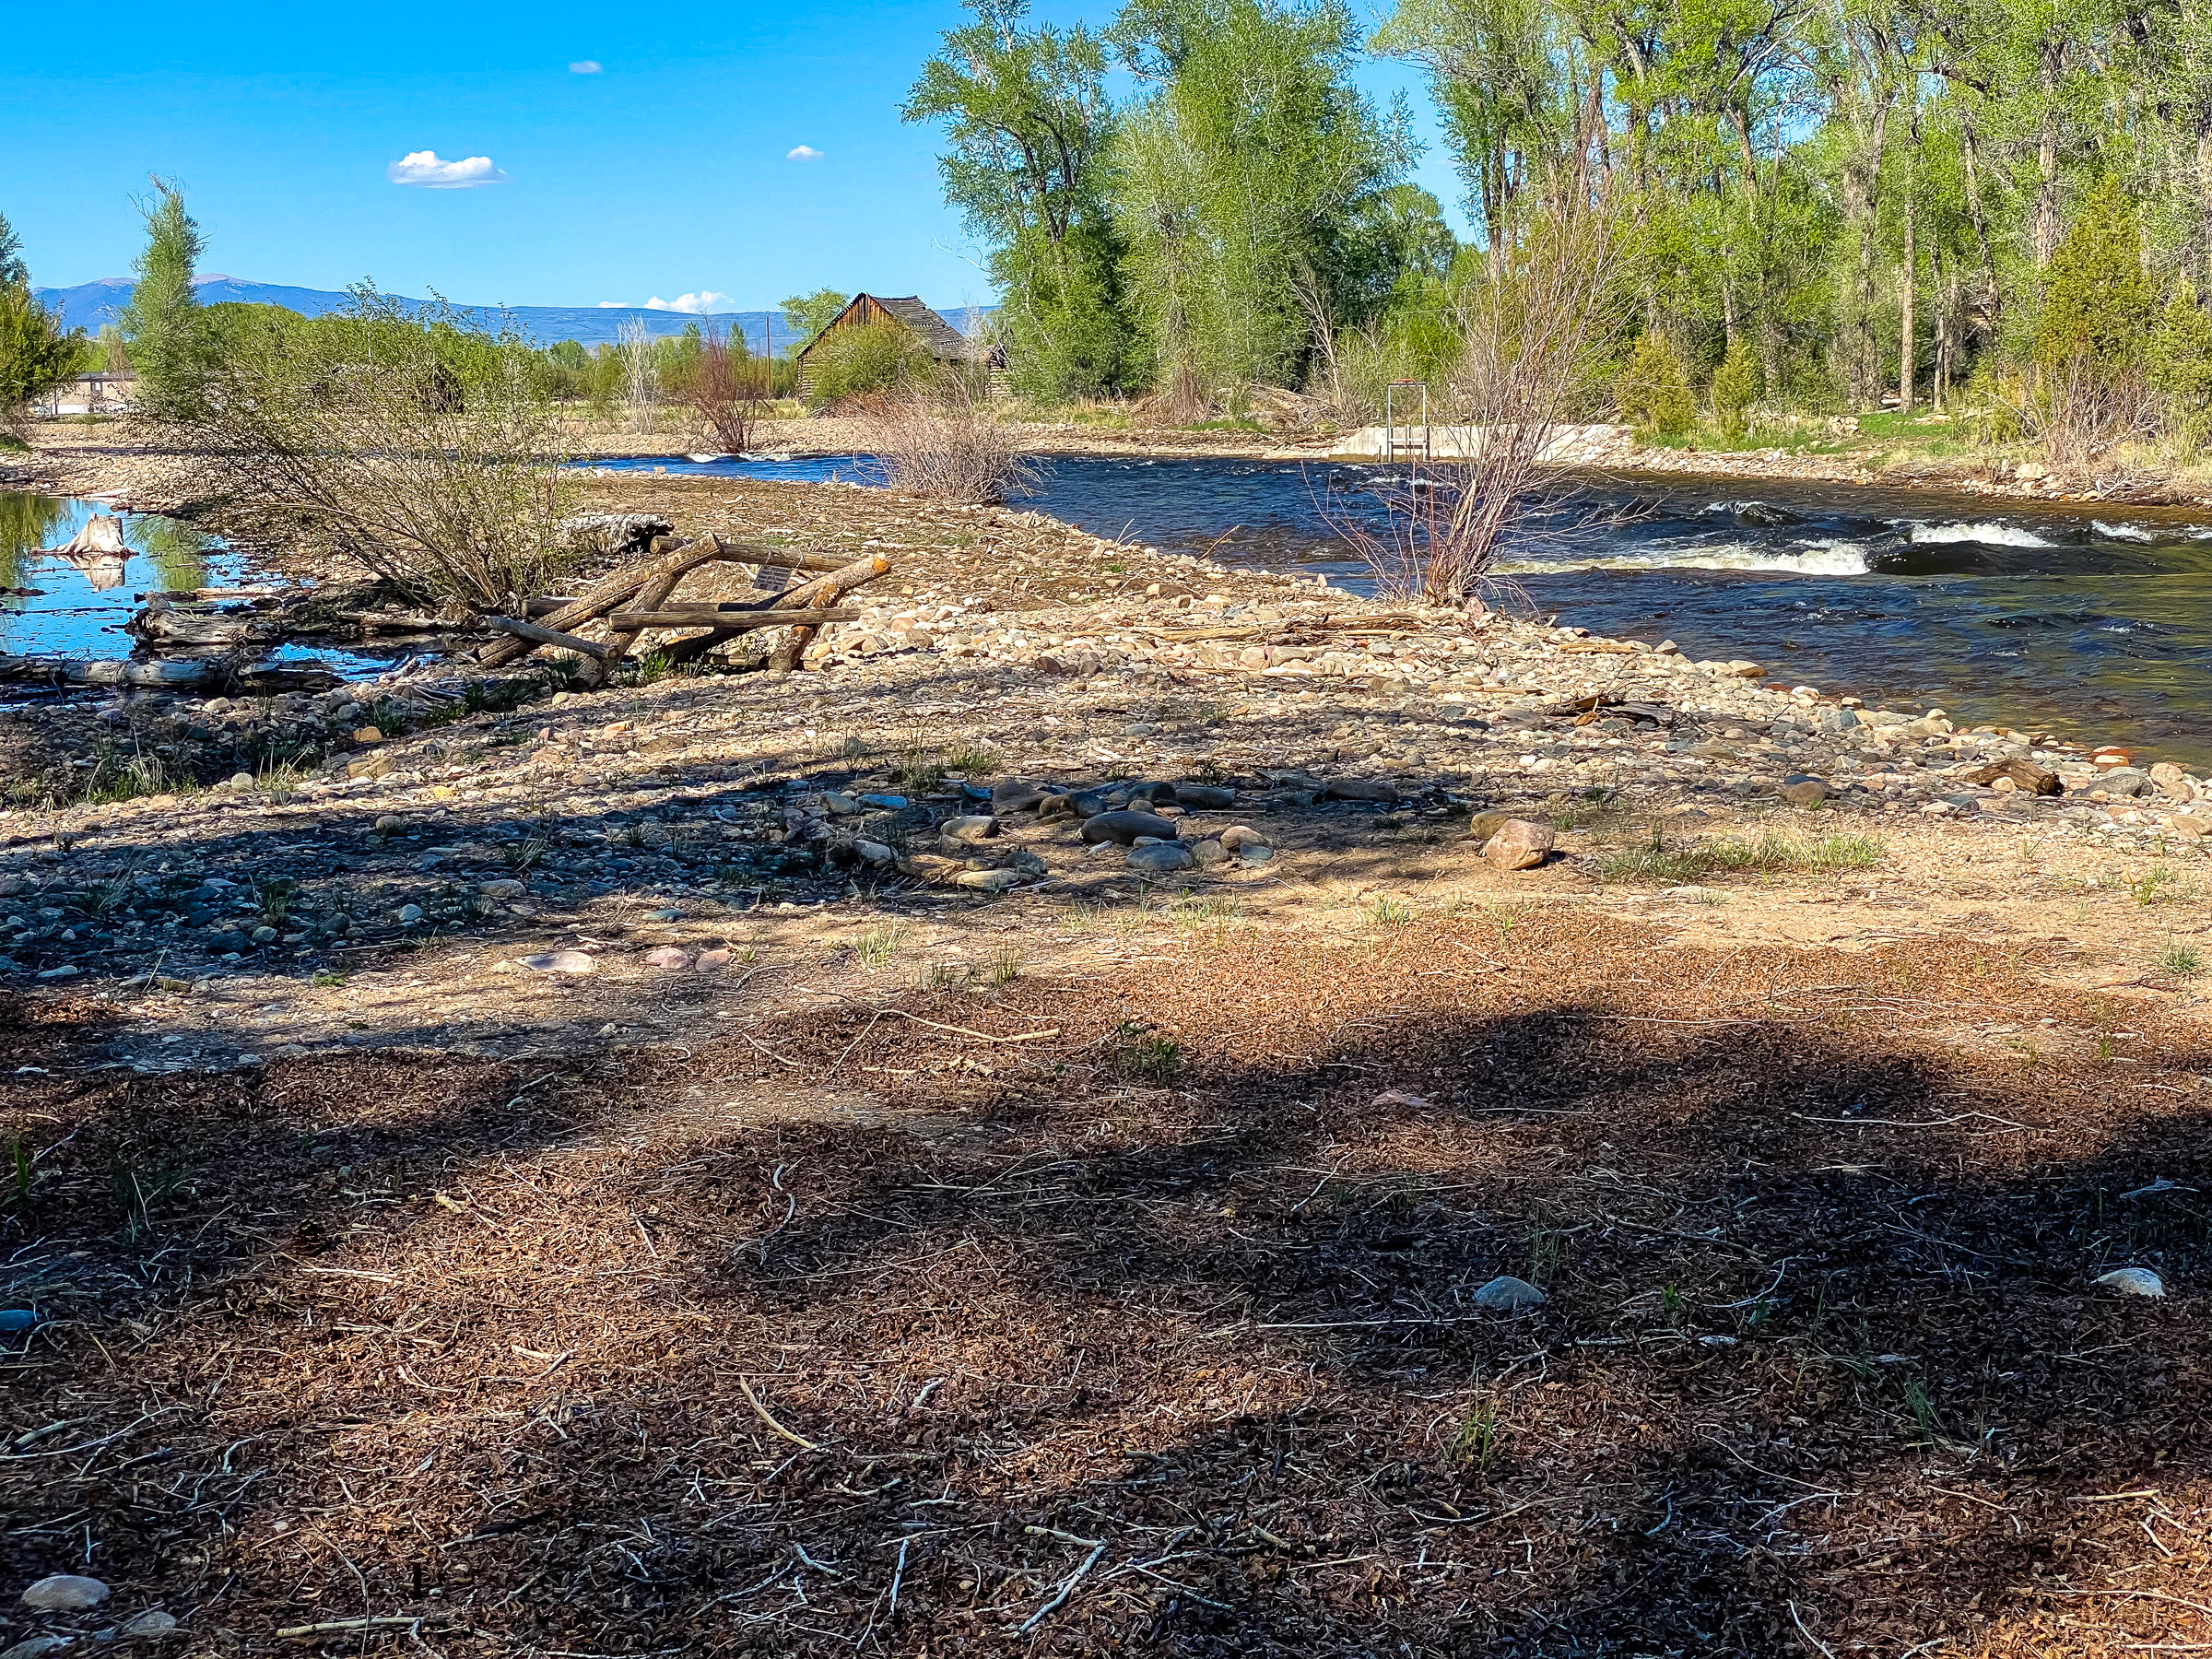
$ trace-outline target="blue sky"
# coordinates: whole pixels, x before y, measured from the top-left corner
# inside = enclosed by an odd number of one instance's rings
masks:
[[[978,255],[940,198],[933,130],[901,125],[896,112],[922,61],[965,15],[953,0],[872,6],[661,7],[627,17],[603,5],[334,7],[312,4],[103,5],[88,15],[51,0],[27,0],[12,12],[0,89],[12,136],[0,150],[0,209],[18,229],[36,283],[59,287],[127,273],[142,236],[129,200],[152,171],[179,176],[210,243],[203,269],[269,282],[333,289],[368,276],[385,290],[478,303],[580,304],[726,294],[714,309],[753,309],[817,287],[918,293],[941,305],[992,298]],[[1402,65],[1370,64],[1360,79],[1378,98],[1406,88],[1428,149],[1418,177],[1450,206],[1457,193],[1419,76]],[[425,153],[445,163],[480,159],[505,179],[469,189],[393,183],[388,171],[434,173]],[[1047,2],[1039,16],[1104,23],[1114,7]]]

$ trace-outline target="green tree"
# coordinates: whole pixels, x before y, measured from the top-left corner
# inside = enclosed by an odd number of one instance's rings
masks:
[[[1695,416],[1695,403],[1682,355],[1663,331],[1648,330],[1639,337],[1614,384],[1614,398],[1623,418],[1632,426],[1672,439],[1687,433]]]
[[[1749,410],[1759,395],[1761,384],[1759,363],[1747,340],[1739,335],[1729,347],[1713,377],[1710,390],[1715,419],[1731,443],[1740,441],[1746,433]]]
[[[794,335],[793,349],[802,348],[818,335],[850,301],[850,296],[830,288],[823,288],[811,294],[786,298],[779,303],[787,326]]]
[[[2194,286],[2183,280],[2165,306],[2148,350],[2149,382],[2166,403],[2166,426],[2186,453],[2195,453],[2212,437],[2212,319],[2199,303]]]
[[[189,412],[198,395],[206,365],[193,275],[205,241],[195,221],[187,214],[180,183],[156,176],[153,197],[137,202],[147,229],[147,241],[135,265],[136,284],[121,323],[138,377],[138,406],[158,418],[171,418]]]
[[[1110,38],[1146,90],[1124,121],[1113,147],[1110,195],[1126,249],[1124,281],[1150,341],[1159,378],[1184,407],[1253,383],[1294,384],[1303,380],[1320,330],[1365,322],[1346,306],[1371,288],[1358,279],[1357,219],[1371,199],[1399,181],[1414,152],[1403,105],[1383,119],[1350,82],[1360,37],[1349,7],[1335,0],[1129,0]]]
[[[2145,276],[2135,209],[2116,179],[2109,175],[2094,183],[2050,261],[2036,332],[2035,355],[2038,363],[2050,370],[2080,359],[2112,371],[2139,364],[2156,316],[2156,306]]]
[[[1015,383],[1041,396],[1086,395],[1121,386],[1128,371],[1131,340],[1120,288],[1120,244],[1103,198],[1103,155],[1114,131],[1114,114],[1105,88],[1107,56],[1103,42],[1085,29],[1027,25],[1028,0],[964,0],[977,20],[947,33],[939,53],[926,63],[901,112],[904,121],[942,123],[948,147],[939,162],[947,199],[991,250],[991,271],[1003,294],[999,323]]]
[[[19,286],[28,288],[29,282],[28,269],[22,258],[20,239],[5,216],[0,216],[0,286]]]
[[[64,331],[57,318],[33,296],[26,280],[0,282],[0,430],[12,435],[18,430],[23,411],[29,403],[69,382],[82,369],[87,354],[87,341],[82,330]]]

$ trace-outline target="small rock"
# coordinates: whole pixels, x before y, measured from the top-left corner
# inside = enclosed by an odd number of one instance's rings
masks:
[[[853,844],[854,850],[862,862],[873,867],[878,867],[891,864],[895,858],[895,851],[888,845],[865,840],[858,840]]]
[[[1190,851],[1194,863],[1200,867],[1212,867],[1225,862],[1230,854],[1218,840],[1207,839],[1199,841],[1191,846]]]
[[[2098,780],[2098,785],[2113,796],[2131,798],[2140,795],[2151,788],[2151,781],[2147,773],[2130,766],[2121,766],[2106,771]]]
[[[522,965],[535,971],[577,975],[587,975],[596,972],[596,959],[586,952],[571,949],[564,949],[519,959]]]
[[[841,792],[831,790],[824,790],[821,799],[825,809],[834,816],[852,816],[859,814],[865,810],[858,798]]]
[[[1258,842],[1246,842],[1236,851],[1241,862],[1247,865],[1258,865],[1270,861],[1275,855],[1275,849],[1268,845]]]
[[[481,895],[488,898],[503,900],[525,897],[527,890],[526,885],[523,880],[512,878],[497,878],[481,884],[478,889]]]
[[[1128,853],[1125,862],[1131,867],[1154,874],[1166,874],[1187,870],[1194,866],[1192,851],[1178,842],[1159,842],[1153,844],[1135,846]]]
[[[381,837],[403,833],[407,828],[407,820],[397,815],[386,814],[379,817],[372,825],[372,832]]]
[[[1179,804],[1181,798],[1175,784],[1164,782],[1143,782],[1129,786],[1125,793],[1127,803],[1133,806],[1144,805]]]
[[[700,952],[691,963],[692,971],[703,973],[723,971],[731,964],[735,954],[731,947],[721,947]]]
[[[1231,852],[1240,851],[1247,845],[1267,845],[1266,838],[1252,827],[1241,824],[1232,826],[1219,833],[1218,839],[1225,849]]]
[[[241,771],[233,774],[228,781],[228,787],[234,791],[251,791],[255,784],[252,773]]]
[[[1705,903],[1717,903],[1724,900],[1727,896],[1724,890],[1696,885],[1684,885],[1663,889],[1663,898]]]
[[[1322,799],[1352,802],[1394,804],[1402,798],[1400,793],[1394,784],[1384,779],[1343,779],[1327,782],[1319,793]]]
[[[2196,789],[2188,773],[2181,767],[2171,762],[2159,762],[2149,768],[2148,777],[2171,800],[2188,801],[2196,797]]]
[[[384,735],[380,728],[372,725],[364,725],[352,732],[352,741],[363,744],[376,744],[384,741]]]
[[[424,921],[426,913],[420,905],[411,903],[401,908],[396,913],[396,921],[405,927],[418,924]]]
[[[1175,784],[1173,799],[1181,806],[1205,810],[1220,810],[1234,806],[1238,794],[1233,788],[1188,782]]]
[[[158,1641],[173,1633],[178,1626],[177,1618],[159,1608],[143,1611],[124,1623],[115,1633],[116,1639],[126,1641]]]
[[[965,844],[974,844],[998,836],[1001,827],[996,818],[985,815],[967,815],[947,819],[940,828],[940,835],[946,840]]]
[[[677,946],[663,946],[647,952],[643,959],[648,967],[665,971],[686,970],[692,966],[691,954]]]
[[[1511,1312],[1541,1304],[1547,1299],[1539,1288],[1512,1276],[1500,1276],[1475,1291],[1471,1299],[1473,1305],[1487,1309]]]
[[[1132,844],[1141,836],[1151,836],[1165,841],[1177,839],[1177,830],[1172,822],[1151,813],[1133,810],[1101,812],[1083,822],[1080,833],[1085,841],[1092,843],[1113,841],[1125,846]]]
[[[1079,796],[1068,794],[1048,794],[1043,795],[1037,808],[1039,818],[1046,819],[1077,815]]]
[[[2169,822],[2168,828],[2178,834],[2189,837],[2195,837],[2212,834],[2212,818],[2193,814],[2176,814]]]
[[[0,1652],[0,1659],[40,1659],[43,1655],[68,1647],[72,1641],[72,1638],[52,1634],[30,1637]]]
[[[964,870],[953,877],[952,884],[958,887],[996,893],[1005,891],[1028,878],[1023,871],[1010,868]]]
[[[250,936],[251,942],[256,945],[265,946],[275,941],[277,936],[277,930],[273,926],[265,924],[253,929]]]
[[[1483,856],[1502,871],[1516,871],[1538,865],[1554,846],[1555,831],[1550,824],[1524,818],[1510,818],[1489,837],[1483,847]]]
[[[1792,774],[1784,779],[1778,792],[1783,800],[1793,805],[1808,806],[1834,798],[1840,792],[1825,779],[1806,774]]]
[[[39,1322],[39,1316],[31,1310],[7,1310],[0,1312],[0,1333],[18,1333],[33,1328]]]
[[[911,803],[906,796],[883,794],[866,794],[856,797],[862,806],[881,810],[894,811],[902,810]]]
[[[1001,780],[991,789],[988,798],[994,812],[1015,812],[1034,810],[1045,801],[1045,792],[1038,786],[1018,780]]]
[[[680,920],[683,912],[677,908],[663,908],[646,912],[646,919],[661,923],[671,923]]]
[[[1489,810],[1474,814],[1470,823],[1470,838],[1477,843],[1477,852],[1507,823],[1512,821],[1513,814],[1500,810]]]
[[[111,1593],[109,1586],[95,1578],[71,1574],[53,1574],[31,1583],[23,1593],[21,1599],[26,1606],[43,1611],[80,1611],[96,1606],[106,1600]]]
[[[2158,1274],[2148,1269],[2132,1266],[2114,1270],[2098,1277],[2094,1282],[2125,1295],[2158,1299],[2164,1296],[2162,1281]]]

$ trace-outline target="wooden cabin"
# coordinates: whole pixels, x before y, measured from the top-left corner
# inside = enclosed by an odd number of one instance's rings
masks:
[[[837,331],[883,323],[897,324],[913,335],[933,360],[942,365],[982,365],[987,369],[991,395],[1005,395],[1004,350],[983,340],[968,338],[916,296],[882,298],[865,293],[857,294],[796,356],[800,396],[810,395],[809,359]]]

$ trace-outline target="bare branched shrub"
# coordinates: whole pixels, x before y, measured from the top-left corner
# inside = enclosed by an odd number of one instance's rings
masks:
[[[688,396],[692,409],[712,438],[726,454],[742,454],[751,450],[758,422],[766,418],[771,363],[746,355],[741,343],[735,352],[721,327],[709,323],[702,336],[700,353]]]
[[[1441,605],[1477,606],[1501,537],[1532,512],[1557,509],[1570,493],[1556,441],[1609,357],[1624,321],[1618,295],[1624,265],[1622,227],[1603,201],[1577,193],[1532,220],[1456,298],[1447,321],[1454,335],[1455,367],[1443,401],[1473,428],[1460,452],[1419,463],[1407,490],[1388,500],[1382,527],[1337,514],[1335,527],[1374,573],[1380,589],[1389,595]]]
[[[656,366],[656,344],[641,320],[632,317],[618,325],[617,348],[622,370],[625,400],[632,430],[641,433],[652,430],[659,391]]]
[[[173,419],[180,438],[204,455],[233,512],[276,535],[293,535],[359,562],[418,599],[492,610],[512,606],[568,559],[557,526],[563,515],[559,422],[524,340],[465,326],[444,312],[409,316],[394,302],[361,288],[348,308],[310,321],[282,312],[249,319],[235,329],[189,412]]]
[[[2022,429],[2041,446],[2051,466],[2064,473],[2085,477],[2121,444],[2151,439],[2161,427],[2159,399],[2139,372],[2100,363],[2085,353],[2077,353],[2046,369],[2026,389],[2017,410]]]
[[[1033,485],[1036,468],[1021,453],[1019,430],[993,406],[984,389],[964,375],[948,375],[933,383],[883,394],[868,402],[861,417],[866,446],[877,457],[889,486],[944,502],[996,503]]]

